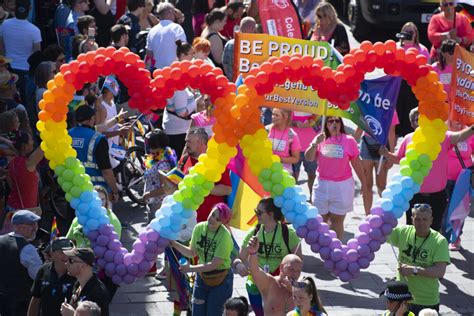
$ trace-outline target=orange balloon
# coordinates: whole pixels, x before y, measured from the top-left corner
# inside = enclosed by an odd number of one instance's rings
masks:
[[[72,73],[75,74],[79,72],[79,61],[75,60],[77,61],[73,61],[69,63],[69,68]]]
[[[54,113],[51,117],[55,122],[59,122],[64,121],[66,120],[66,116],[64,114],[58,112]]]
[[[348,54],[343,57],[343,63],[347,65],[353,65],[355,63],[355,59],[353,55],[352,54]]]
[[[359,49],[360,49],[364,51],[365,52],[367,52],[372,49],[373,45],[370,41],[364,41],[360,44]]]
[[[104,56],[107,57],[112,58],[113,54],[116,50],[114,47],[110,46],[106,48],[104,52]]]
[[[38,117],[41,121],[46,122],[50,120],[51,118],[51,117],[48,112],[47,112],[43,110],[38,114]]]
[[[121,51],[125,54],[130,52],[129,48],[125,46],[122,47],[118,50]]]
[[[95,62],[95,54],[92,52],[88,52],[85,57],[86,61],[89,65],[93,65]]]
[[[280,57],[280,59],[285,65],[286,66],[288,65],[291,57],[290,55],[284,55]]]
[[[64,79],[64,77],[62,73],[57,73],[54,77],[54,81],[57,86],[64,86],[66,82]]]
[[[384,44],[380,42],[378,42],[374,44],[373,47],[374,52],[379,56],[381,56],[385,54],[386,48]]]
[[[112,58],[115,62],[123,61],[125,57],[125,53],[121,50],[118,50],[113,53]]]
[[[390,51],[394,54],[397,49],[397,45],[395,41],[393,40],[387,40],[385,43],[386,50]]]

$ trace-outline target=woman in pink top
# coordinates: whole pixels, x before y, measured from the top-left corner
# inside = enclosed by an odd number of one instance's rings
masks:
[[[416,48],[419,53],[423,55],[429,59],[429,52],[427,48],[423,44],[419,42],[419,31],[416,25],[412,22],[406,22],[403,26],[400,32],[396,35],[400,40],[396,45],[406,50],[410,48]]]
[[[215,123],[216,123],[216,119],[213,115],[214,110],[214,106],[210,102],[210,97],[207,95],[202,95],[196,100],[198,113],[196,113],[191,115],[192,122],[191,123],[191,127],[201,127],[205,129],[210,139],[213,135],[212,129]]]
[[[461,14],[456,14],[455,7],[456,9],[456,0],[440,0],[440,6],[441,12],[432,16],[428,26],[428,37],[432,45],[430,55],[433,61],[436,61],[438,57],[438,50],[443,40],[449,39],[453,39],[462,46],[468,49],[472,42],[473,30],[467,17]]]
[[[331,229],[336,232],[339,239],[343,238],[344,228],[343,224],[346,214],[353,210],[353,205],[355,189],[355,184],[352,174],[351,165],[360,180],[363,188],[365,185],[365,180],[362,165],[359,159],[359,151],[357,143],[353,137],[346,134],[342,119],[338,117],[328,117],[324,127],[324,132],[316,136],[305,153],[305,157],[310,161],[317,160],[318,164],[317,175],[313,188],[312,203],[317,207],[325,222],[329,224]]]
[[[444,89],[448,96],[448,101],[450,104],[450,95],[451,81],[453,69],[454,56],[453,58],[456,42],[453,40],[445,40],[441,45],[440,50],[439,61],[434,63],[432,66],[437,73],[439,77],[440,82],[443,83]]]
[[[283,165],[284,169],[293,175],[292,164],[297,163],[299,160],[301,148],[298,136],[290,126],[291,118],[291,111],[282,109],[275,108],[272,112],[272,124],[265,127],[268,132],[268,136],[272,144],[273,153],[279,156]]]

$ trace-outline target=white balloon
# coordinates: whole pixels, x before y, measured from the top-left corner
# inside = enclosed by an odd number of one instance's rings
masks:
[[[178,234],[178,240],[182,242],[184,242],[190,239],[191,239],[193,229],[197,223],[197,212],[193,212],[193,215],[189,218],[187,223],[184,225],[182,225],[182,229]]]

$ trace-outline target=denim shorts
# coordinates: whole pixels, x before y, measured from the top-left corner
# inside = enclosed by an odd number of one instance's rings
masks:
[[[217,286],[207,286],[198,273],[194,287],[192,299],[192,316],[211,316],[222,315],[225,301],[232,297],[233,289],[233,283],[234,275],[232,270],[230,270],[227,276],[221,284]]]
[[[293,165],[293,174],[294,174],[300,171],[301,165],[302,164],[303,164],[305,172],[310,175],[314,175],[316,174],[317,164],[316,160],[312,161],[310,161],[306,160],[304,156],[304,152],[300,152],[300,158],[298,162],[294,164]]]

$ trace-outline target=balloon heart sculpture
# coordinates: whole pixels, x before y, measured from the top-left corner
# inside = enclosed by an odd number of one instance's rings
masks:
[[[444,140],[448,110],[446,95],[436,73],[426,64],[427,60],[414,50],[403,51],[392,41],[381,43],[362,42],[360,48],[350,51],[336,71],[324,66],[321,60],[299,55],[274,57],[251,71],[235,95],[235,85],[227,80],[220,69],[214,68],[200,61],[183,61],[155,71],[153,81],[139,57],[125,49],[102,48],[79,56],[78,60],[62,66],[60,71],[50,83],[39,105],[41,109],[37,126],[43,140],[41,146],[64,191],[98,258],[97,263],[117,283],[131,283],[138,277],[145,275],[157,256],[167,246],[169,241],[178,239],[195,224],[195,211],[219,179],[230,159],[237,154],[236,146],[239,142],[251,169],[282,210],[287,220],[292,223],[300,237],[304,238],[314,252],[319,252],[326,268],[336,274],[344,281],[357,277],[361,269],[367,268],[380,247],[408,206],[408,202],[419,189],[423,179],[428,173],[441,148],[440,143]],[[419,125],[407,150],[406,157],[402,159],[400,173],[394,176],[369,216],[359,225],[359,233],[344,246],[322,220],[315,207],[306,203],[306,198],[289,173],[283,169],[278,156],[272,154],[272,144],[259,120],[260,114],[259,106],[264,105],[264,95],[271,92],[276,84],[282,84],[287,80],[300,81],[318,91],[318,95],[345,109],[356,98],[365,73],[382,67],[387,74],[403,77],[412,88],[419,101]],[[74,91],[81,89],[84,83],[97,81],[98,76],[110,75],[115,74],[128,87],[131,98],[128,104],[144,113],[163,107],[175,91],[190,87],[210,96],[216,107],[214,114],[217,121],[213,129],[215,134],[208,144],[208,151],[199,157],[199,161],[179,185],[179,190],[164,200],[162,206],[156,213],[156,217],[134,243],[132,252],[128,253],[119,241],[83,167],[76,158],[66,127],[67,104],[71,101]]]

